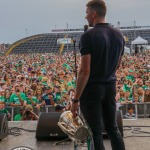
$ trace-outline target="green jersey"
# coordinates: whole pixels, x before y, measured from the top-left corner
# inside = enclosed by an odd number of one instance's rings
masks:
[[[7,109],[5,108],[1,109],[0,110],[0,114],[6,114],[7,115],[9,113]]]
[[[149,89],[149,87],[145,85],[143,87],[144,90]]]
[[[5,102],[5,100],[4,96],[0,96],[0,102]]]
[[[56,96],[54,100],[56,103],[61,100],[61,94],[60,93],[56,93]]]
[[[12,94],[10,97],[10,103],[17,104],[21,104],[19,98],[16,94]],[[26,97],[24,93],[22,92],[20,92],[20,96],[23,101],[27,100],[26,99]]]
[[[131,86],[127,84],[124,84],[123,87],[123,89],[125,92],[128,91],[130,92],[131,90]]]
[[[18,114],[14,117],[14,121],[21,121],[22,118],[21,114]]]
[[[39,104],[39,100],[34,96],[33,95],[32,100],[33,102],[37,104]],[[27,97],[26,99],[26,103],[30,105],[32,104],[30,99]]]
[[[10,103],[10,99],[9,98],[5,98],[5,104],[8,106]]]
[[[134,76],[130,75],[126,76],[127,81],[128,80],[131,80],[133,83],[135,81]]]

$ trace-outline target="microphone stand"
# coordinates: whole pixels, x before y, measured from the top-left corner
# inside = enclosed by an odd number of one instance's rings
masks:
[[[77,68],[76,55],[76,51],[75,47],[76,41],[73,37],[72,39],[74,46],[74,58],[75,68],[75,72],[76,82],[77,80]],[[88,147],[88,150],[91,149],[89,150],[94,150],[94,144],[93,139],[90,135],[87,140],[88,144],[89,143],[87,147]],[[78,144],[74,142],[74,150],[79,150],[78,147],[79,145]],[[80,107],[78,111],[78,112],[80,116]]]
[[[77,72],[76,59],[76,51],[75,47],[76,41],[73,37],[72,39],[74,46],[74,61],[75,69],[74,69],[76,80],[77,82]],[[78,146],[74,141],[74,150],[78,150]]]
[[[75,47],[76,41],[77,40],[73,39],[74,49],[74,59],[75,63],[74,61],[75,65],[75,71],[74,69],[75,72],[75,76],[77,81],[77,70],[76,57],[76,51]]]

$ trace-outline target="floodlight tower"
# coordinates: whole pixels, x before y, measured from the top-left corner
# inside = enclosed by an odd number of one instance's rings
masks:
[[[66,23],[67,29],[67,53],[68,51],[68,23]]]
[[[25,29],[26,33],[26,38],[28,34],[28,29]]]
[[[134,19],[134,40],[136,37],[136,29],[135,31],[136,27],[136,21]]]

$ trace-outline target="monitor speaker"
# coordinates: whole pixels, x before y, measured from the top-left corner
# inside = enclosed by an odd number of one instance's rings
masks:
[[[53,112],[47,113],[43,112],[45,113],[41,113],[37,124],[36,133],[36,139],[39,140],[52,140],[65,139],[69,137],[61,130],[57,124],[59,120],[60,116],[62,113],[57,112]],[[122,136],[123,136],[123,128],[122,113],[121,111],[117,111],[116,114],[116,116],[118,128]],[[104,137],[108,137],[106,132],[103,126],[103,135]]]
[[[0,141],[4,139],[8,134],[8,123],[6,114],[0,114]]]
[[[36,133],[36,139],[39,140],[52,140],[65,139],[69,137],[61,130],[57,124],[59,120],[60,116],[62,113],[57,112],[53,112],[47,113],[43,112],[45,113],[41,113],[37,124]]]

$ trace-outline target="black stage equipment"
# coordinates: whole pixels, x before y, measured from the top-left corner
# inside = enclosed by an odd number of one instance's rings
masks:
[[[39,140],[52,140],[65,139],[69,137],[61,130],[57,124],[59,120],[60,116],[63,113],[57,112],[52,112],[48,113],[41,113],[37,124],[36,133],[36,139]]]
[[[57,124],[59,120],[61,113],[59,112],[51,112],[49,113],[41,113],[41,114],[38,121],[36,131],[36,139],[39,140],[52,140],[67,139],[68,137],[68,135],[67,135],[61,130]],[[116,114],[117,124],[120,132],[123,137],[123,128],[122,113],[121,111],[117,111]],[[107,137],[107,135],[104,129],[104,126],[103,129],[103,136],[106,137]]]
[[[6,114],[0,114],[0,141],[4,139],[8,134],[8,123]]]

